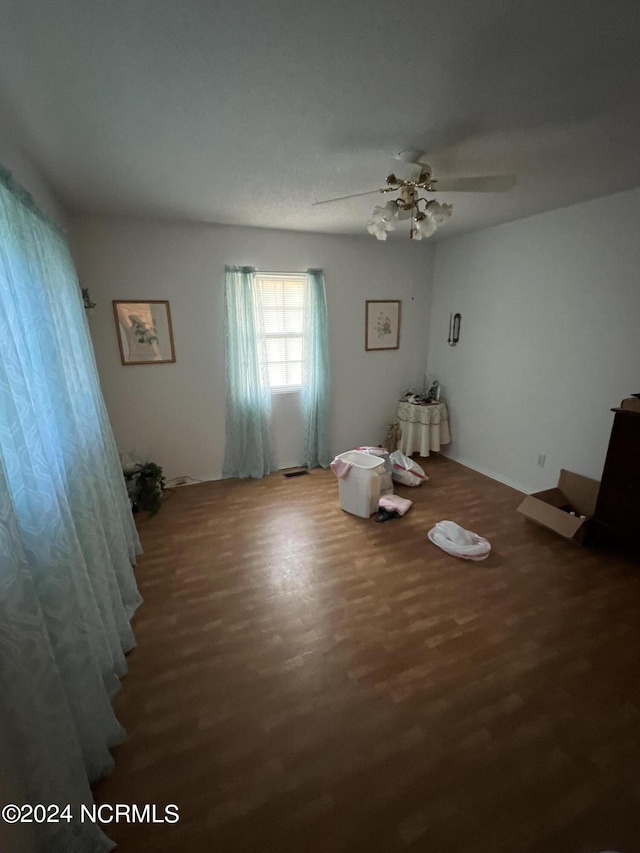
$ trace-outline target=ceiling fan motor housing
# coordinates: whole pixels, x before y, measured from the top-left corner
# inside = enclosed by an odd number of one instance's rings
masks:
[[[400,188],[399,195],[399,199],[397,200],[398,206],[405,210],[413,208],[416,202],[417,192],[415,187],[407,186],[405,185]]]

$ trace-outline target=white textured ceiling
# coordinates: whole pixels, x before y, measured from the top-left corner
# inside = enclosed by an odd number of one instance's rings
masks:
[[[438,194],[438,200],[454,203],[454,215],[439,233],[444,237],[640,185],[640,4],[635,0],[526,0],[367,0],[226,0],[3,0],[0,33],[0,122],[11,124],[66,206],[73,211],[101,211],[332,233],[361,233],[376,196],[312,208],[312,201],[377,188],[394,165],[389,157],[403,149],[426,149],[436,177],[516,173],[518,186],[501,195]]]

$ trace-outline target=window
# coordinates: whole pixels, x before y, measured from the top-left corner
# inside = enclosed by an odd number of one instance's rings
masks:
[[[263,320],[264,338],[263,357],[266,363],[269,387],[274,392],[299,389],[302,383],[303,335],[305,275],[292,274],[267,274],[257,273],[256,278]]]

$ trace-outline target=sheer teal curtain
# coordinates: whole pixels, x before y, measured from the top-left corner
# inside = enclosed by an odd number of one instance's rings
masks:
[[[257,291],[255,271],[252,267],[225,267],[225,348],[226,370],[226,435],[223,477],[261,477],[275,469],[276,465],[270,437],[271,400],[261,348],[263,344],[262,317]]]
[[[0,170],[0,573],[0,721],[17,769],[12,783],[27,803],[71,803],[75,821],[34,825],[40,850],[69,853],[110,850],[113,844],[94,824],[78,822],[79,803],[91,803],[90,782],[109,772],[113,763],[109,749],[125,737],[110,703],[126,670],[125,653],[135,645],[129,621],[141,601],[131,566],[140,551],[117,451],[101,393],[79,287],[66,242],[4,170]]]
[[[303,344],[303,384],[301,394],[301,402],[303,421],[303,455],[302,464],[311,467],[328,467],[332,459],[329,449],[329,396],[330,386],[327,307],[324,278],[321,270],[311,268],[306,274]]]

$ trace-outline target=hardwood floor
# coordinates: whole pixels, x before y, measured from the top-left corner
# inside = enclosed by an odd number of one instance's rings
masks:
[[[228,853],[314,853],[419,851],[445,853],[588,853],[608,849],[632,853],[640,849],[640,569],[629,557],[575,545],[533,524],[514,511],[521,494],[442,457],[422,460],[430,481],[417,489],[396,489],[416,502],[407,516],[380,524],[348,515],[339,509],[337,482],[329,471],[287,480],[277,473],[263,480],[208,483],[177,489],[156,517],[139,521],[145,552],[135,572],[145,601],[134,621],[138,644],[115,708],[130,737],[115,753],[116,770],[96,788],[99,802],[179,806],[179,824],[106,825],[122,853],[181,851]],[[488,538],[494,549],[488,561],[472,563],[450,557],[431,544],[425,535],[434,523],[447,517]]]

